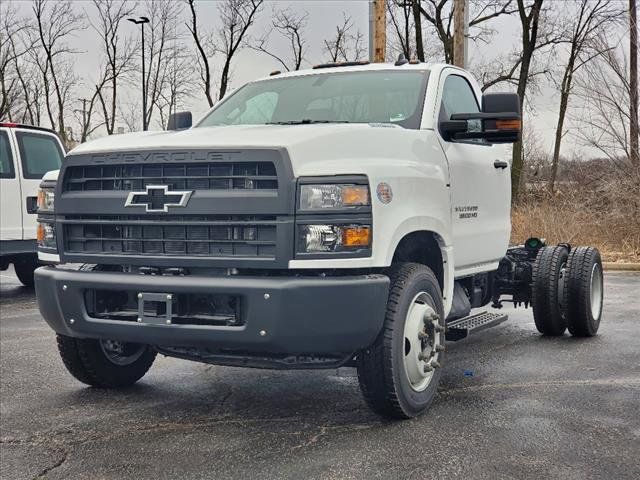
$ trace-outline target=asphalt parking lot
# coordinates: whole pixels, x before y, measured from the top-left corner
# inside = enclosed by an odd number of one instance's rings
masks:
[[[614,272],[606,275],[605,317],[598,336],[592,339],[542,338],[536,332],[530,311],[512,311],[507,323],[459,343],[450,344],[439,395],[428,414],[415,420],[394,423],[381,420],[368,411],[361,397],[353,370],[278,372],[224,368],[160,357],[139,385],[119,393],[84,387],[67,374],[58,356],[53,333],[39,317],[33,292],[23,289],[9,270],[1,273],[0,319],[1,403],[0,407],[1,477],[5,479],[120,479],[124,478],[239,479],[334,479],[519,478],[605,479],[640,478],[640,274]]]

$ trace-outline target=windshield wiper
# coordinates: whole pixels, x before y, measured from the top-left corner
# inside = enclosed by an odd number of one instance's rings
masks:
[[[272,122],[266,122],[266,124],[273,125],[294,125],[315,124],[339,123],[350,123],[349,121],[339,120],[320,120],[304,119],[299,120],[286,121]]]

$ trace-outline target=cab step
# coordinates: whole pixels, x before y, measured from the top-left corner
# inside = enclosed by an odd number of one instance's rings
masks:
[[[477,314],[472,315],[447,323],[447,327],[446,340],[451,341],[456,341],[461,340],[467,337],[471,334],[492,327],[501,323],[508,319],[508,315],[501,313],[482,312]]]

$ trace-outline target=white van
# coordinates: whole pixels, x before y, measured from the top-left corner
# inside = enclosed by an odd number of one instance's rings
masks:
[[[37,192],[41,179],[46,172],[59,169],[64,155],[64,147],[55,132],[45,128],[2,122],[0,128],[0,269],[5,271],[12,262],[17,276],[25,286],[33,286],[33,271],[38,266],[36,247]]]

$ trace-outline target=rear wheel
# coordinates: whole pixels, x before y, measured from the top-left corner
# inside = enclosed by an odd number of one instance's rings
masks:
[[[566,314],[569,332],[574,336],[587,337],[596,335],[601,320],[603,304],[603,275],[601,259],[598,250],[592,247],[576,247],[569,256],[567,264],[567,279],[564,286],[564,299],[566,306]]]
[[[550,246],[542,248],[538,254],[533,267],[532,290],[532,303],[535,325],[539,332],[548,336],[559,336],[563,334],[568,326],[565,317],[563,304],[564,292],[564,283],[566,279],[566,269],[569,252],[565,246]]]
[[[358,355],[358,377],[362,392],[369,406],[380,415],[390,418],[412,418],[425,411],[433,400],[441,374],[441,368],[444,358],[444,313],[442,295],[438,281],[432,271],[426,266],[413,263],[402,263],[391,268],[390,275],[391,281],[385,320],[382,332],[372,346]]]
[[[150,347],[146,345],[109,340],[79,339],[57,334],[57,342],[60,355],[67,370],[80,382],[93,386],[107,388],[120,388],[132,385],[145,375],[155,360],[156,352]]]

